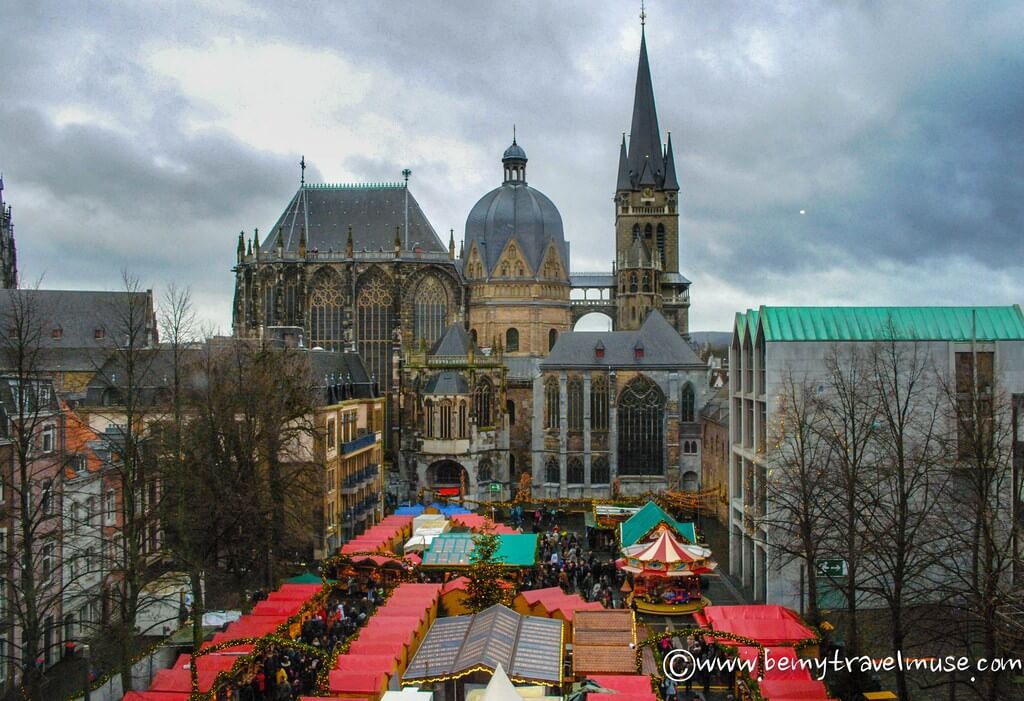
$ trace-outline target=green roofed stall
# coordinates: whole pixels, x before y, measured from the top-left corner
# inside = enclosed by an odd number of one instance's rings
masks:
[[[747,335],[753,336],[757,328],[761,327],[766,342],[817,341],[876,341],[885,340],[908,341],[950,341],[955,342],[1024,340],[1024,313],[1019,305],[1004,306],[869,307],[784,307],[764,306],[737,314],[736,331],[742,344]]]
[[[445,533],[435,537],[422,559],[422,567],[445,567],[450,568],[467,567],[472,564],[471,554],[475,546],[473,533]],[[536,563],[538,540],[537,534],[498,534],[499,546],[495,557],[508,567],[531,567]]]
[[[656,528],[659,524],[664,523],[686,542],[693,544],[697,542],[694,524],[690,522],[678,522],[671,517],[653,501],[649,501],[645,506],[627,520],[619,525],[619,535],[621,547],[628,547],[636,543]]]

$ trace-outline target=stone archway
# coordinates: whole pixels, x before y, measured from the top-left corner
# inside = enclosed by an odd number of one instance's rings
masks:
[[[431,463],[426,470],[427,487],[440,496],[463,496],[475,493],[475,485],[472,476],[459,462],[448,459],[443,459]]]

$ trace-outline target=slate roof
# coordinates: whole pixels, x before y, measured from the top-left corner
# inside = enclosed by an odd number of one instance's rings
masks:
[[[116,333],[125,326],[125,316],[129,303],[139,305],[137,309],[144,310],[138,316],[151,345],[158,343],[158,334],[151,291],[140,292],[63,290],[0,289],[0,317],[10,318],[19,302],[16,296],[20,296],[25,310],[36,318],[42,329],[41,344],[45,349],[79,349],[116,348],[118,341]],[[103,338],[96,339],[97,329],[103,330]],[[59,329],[59,335],[53,332]]]
[[[531,357],[503,356],[503,362],[507,370],[507,380],[511,382],[518,381],[532,381],[539,373],[539,369],[540,359]]]
[[[541,361],[541,369],[585,367],[634,367],[638,368],[704,366],[692,348],[665,319],[658,310],[651,310],[639,330],[630,331],[570,332],[562,333],[547,358]],[[604,358],[596,358],[594,350],[599,341],[605,347]],[[639,342],[643,345],[644,353],[641,359],[635,358],[635,348]]]
[[[566,269],[569,264],[569,244],[565,239],[562,219],[556,206],[546,195],[522,182],[509,181],[484,195],[472,208],[467,218],[465,229],[465,247],[467,252],[475,241],[489,277],[509,240],[514,237],[524,257],[530,266],[535,276],[539,275],[544,256],[549,244],[554,244]]]
[[[746,334],[754,334],[759,325],[763,328],[766,341],[869,341],[893,339],[903,341],[952,341],[956,342],[1024,340],[1024,313],[1019,305],[1006,306],[956,307],[764,307],[738,314],[734,328],[741,342]]]
[[[494,671],[500,663],[510,678],[517,681],[559,684],[562,679],[563,664],[562,621],[521,615],[502,605],[496,605],[476,614],[436,619],[402,677],[405,682],[416,680],[458,676],[470,670],[484,668]]]
[[[707,420],[723,426],[728,426],[729,416],[729,395],[728,384],[718,389],[701,411],[701,417]]]
[[[448,327],[440,339],[437,340],[429,352],[429,356],[466,356],[470,348],[473,344],[470,337],[461,323],[454,323]],[[474,351],[478,353],[481,352],[477,346]]]
[[[461,373],[456,371],[446,370],[433,375],[426,383],[423,390],[424,394],[431,395],[446,395],[469,394],[469,387],[468,383]]]
[[[262,234],[261,251],[270,254],[275,252],[279,230],[286,253],[298,251],[301,232],[305,233],[307,250],[342,252],[347,248],[348,228],[352,227],[353,251],[393,251],[396,227],[400,227],[404,250],[406,186],[402,183],[366,185],[307,184],[299,188],[273,227]],[[419,245],[426,251],[447,253],[447,249],[426,217],[411,191],[408,198],[409,247]]]

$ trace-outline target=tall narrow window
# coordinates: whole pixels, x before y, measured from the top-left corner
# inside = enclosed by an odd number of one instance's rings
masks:
[[[458,414],[458,437],[463,438],[468,437],[467,408],[466,401],[462,399],[459,403]]]
[[[560,425],[560,391],[558,378],[551,376],[545,383],[545,426],[549,429],[557,429]]]
[[[434,437],[434,425],[433,402],[429,399],[424,402],[424,423],[426,436],[430,437]]]
[[[695,394],[694,389],[691,383],[687,382],[683,387],[681,396],[680,411],[680,420],[684,422],[693,422],[695,419]]]
[[[382,391],[386,391],[391,383],[392,341],[392,320],[393,297],[384,279],[376,274],[362,286],[357,296],[357,330],[359,351],[370,372]]]
[[[263,279],[263,317],[265,326],[273,326],[275,323],[275,310],[276,292],[273,279],[268,277]]]
[[[452,403],[448,400],[443,400],[440,405],[440,437],[443,439],[450,439],[452,428]]]
[[[517,329],[513,328],[509,328],[506,332],[505,349],[507,351],[515,352],[519,350],[519,334]]]
[[[591,386],[591,428],[595,431],[607,431],[608,427],[608,384],[604,375],[597,375],[592,379]]]
[[[506,413],[509,418],[509,424],[510,426],[515,424],[516,416],[515,403],[511,400],[506,400]]]
[[[578,432],[583,431],[583,384],[581,378],[577,376],[572,376],[567,383],[567,392],[568,410],[567,414],[568,424],[568,430]]]
[[[619,473],[625,475],[659,475],[663,473],[664,461],[664,420],[665,396],[655,383],[645,377],[641,376],[630,381],[620,394],[617,405],[618,427]]]
[[[343,337],[342,327],[343,307],[343,297],[339,280],[334,276],[325,276],[315,284],[310,295],[310,315],[311,319],[310,342],[312,346],[334,351],[343,351]]]
[[[478,477],[478,483],[481,484],[491,482],[494,477],[492,467],[492,461],[488,458],[483,458],[480,462],[477,473]]]
[[[489,427],[493,426],[494,419],[493,414],[493,389],[491,383],[487,378],[483,378],[477,385],[474,394],[474,407],[477,419],[477,425],[480,427]]]
[[[285,284],[284,291],[284,312],[285,316],[283,323],[290,326],[302,326],[302,321],[298,309],[298,283],[297,278],[293,275],[288,278]]]
[[[657,225],[656,236],[656,244],[660,259],[662,269],[664,270],[666,265],[665,238],[665,225],[660,223]]]
[[[443,284],[435,276],[428,276],[417,286],[414,298],[414,336],[417,340],[423,339],[427,342],[428,346],[440,338],[443,333],[447,320],[448,296]]]
[[[558,331],[555,329],[550,329],[548,335],[548,341],[549,351],[553,349],[558,339]]]
[[[639,224],[634,224],[632,231],[634,241],[640,238],[641,233],[641,229]]]
[[[591,484],[599,485],[608,484],[610,481],[610,471],[608,458],[602,455],[593,458],[591,470]]]
[[[646,224],[644,230],[644,237],[647,241],[652,239],[652,228],[651,224]]]

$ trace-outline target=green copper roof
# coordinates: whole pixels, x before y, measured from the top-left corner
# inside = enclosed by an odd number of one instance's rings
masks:
[[[747,334],[753,336],[760,322],[766,341],[872,341],[892,338],[896,340],[981,341],[1024,340],[1024,313],[1019,305],[1012,306],[952,307],[763,307],[737,314],[735,332],[741,344]]]
[[[428,566],[467,567],[472,563],[471,554],[475,545],[472,533],[447,533],[435,537],[423,557],[422,564]],[[500,542],[496,556],[504,565],[512,567],[527,567],[536,564],[537,534],[499,534],[498,538]]]
[[[664,523],[675,531],[678,535],[689,543],[696,543],[696,535],[693,523],[675,521],[653,501],[649,501],[645,506],[627,520],[620,524],[620,543],[623,548],[633,545],[661,523]]]

